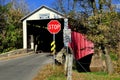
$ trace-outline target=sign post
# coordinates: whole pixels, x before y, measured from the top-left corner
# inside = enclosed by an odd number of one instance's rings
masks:
[[[51,46],[53,46],[51,49],[53,55],[54,65],[55,63],[55,59],[54,61],[55,57],[56,50],[55,47],[56,49],[55,40],[55,34],[57,34],[61,29],[61,25],[59,21],[57,20],[51,20],[47,25],[47,29],[52,35],[53,33],[53,43],[52,41]]]
[[[72,54],[68,52],[68,46],[71,41],[71,29],[68,29],[68,19],[64,19],[64,28],[63,32],[64,34],[63,35],[64,39],[63,37],[64,41],[64,45],[67,49],[66,60],[65,65],[65,69],[67,76],[67,80],[72,80],[72,69],[73,55]]]

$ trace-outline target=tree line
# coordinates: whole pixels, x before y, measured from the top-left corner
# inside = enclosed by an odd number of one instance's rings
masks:
[[[11,1],[5,0],[0,0],[0,53],[6,52],[12,50],[20,48],[22,48],[22,25],[20,19],[24,16],[29,13],[29,9],[27,5],[24,0],[9,0]]]
[[[72,30],[72,31],[76,31],[86,35],[86,37],[90,40],[94,42],[95,46],[95,52],[104,54],[107,67],[107,70],[110,74],[114,72],[114,71],[110,56],[110,52],[112,51],[116,54],[115,55],[117,54],[118,60],[119,63],[120,59],[120,12],[113,3],[113,1],[119,3],[120,5],[120,1],[118,0],[57,0],[53,3],[55,4],[54,7],[56,10],[60,11],[65,14],[67,14],[64,16],[69,18],[69,24]]]

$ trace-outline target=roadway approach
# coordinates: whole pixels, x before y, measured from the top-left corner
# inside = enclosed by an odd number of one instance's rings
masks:
[[[49,55],[49,53],[41,53],[39,54],[34,54],[28,55],[13,59],[9,60],[0,60],[0,80],[32,80],[37,74],[39,70],[40,68],[41,70],[41,66],[42,68],[45,64],[52,63],[52,57],[47,55]]]

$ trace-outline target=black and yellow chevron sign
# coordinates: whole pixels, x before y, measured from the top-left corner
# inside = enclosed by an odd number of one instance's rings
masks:
[[[55,42],[54,40],[51,44],[51,48],[52,54],[55,54],[56,50],[55,49],[56,47]]]

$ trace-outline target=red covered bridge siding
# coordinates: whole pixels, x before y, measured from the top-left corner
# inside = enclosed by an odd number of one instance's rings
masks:
[[[94,44],[85,37],[86,36],[82,34],[74,31],[72,31],[71,36],[71,40],[72,40],[70,44],[70,46],[73,50],[74,51],[74,55],[77,60],[82,58],[90,54],[93,54],[94,52]]]

